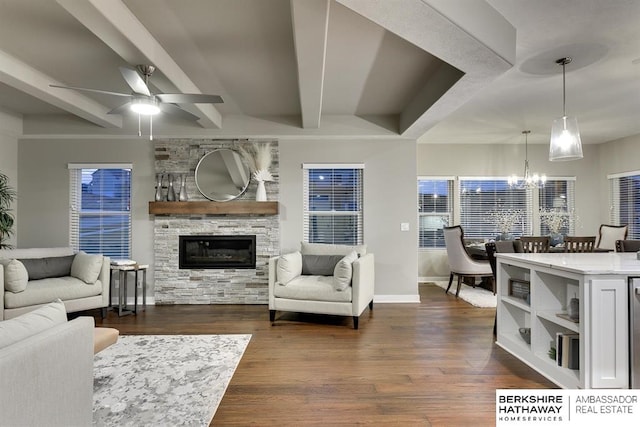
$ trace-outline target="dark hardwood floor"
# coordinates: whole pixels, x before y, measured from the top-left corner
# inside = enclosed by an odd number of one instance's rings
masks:
[[[378,425],[383,426],[495,426],[495,388],[555,388],[553,384],[495,345],[492,333],[495,309],[475,308],[433,285],[420,284],[421,304],[376,304],[373,311],[366,310],[360,320],[360,330],[352,330],[352,318],[332,317],[278,312],[274,326],[268,321],[268,308],[264,305],[210,305],[152,306],[135,316],[119,317],[111,311],[104,321],[96,314],[96,324],[118,328],[122,334],[252,334],[251,340],[212,422],[213,426],[299,426],[303,425],[332,426]]]

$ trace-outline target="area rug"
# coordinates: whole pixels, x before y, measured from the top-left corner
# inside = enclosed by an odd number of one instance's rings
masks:
[[[495,308],[497,300],[495,295],[489,290],[479,287],[474,288],[463,283],[458,297],[463,300],[474,306],[484,308]],[[448,285],[448,281],[438,281],[434,282],[430,282],[444,289],[446,289]],[[457,281],[455,279],[449,291],[450,295],[455,296],[455,293],[457,285]]]
[[[251,335],[135,335],[119,337],[118,342],[97,354],[94,361],[94,389],[93,426],[208,426],[214,415],[235,370],[249,342]]]

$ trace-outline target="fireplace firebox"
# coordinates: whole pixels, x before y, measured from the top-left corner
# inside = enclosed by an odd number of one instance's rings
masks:
[[[189,236],[179,236],[179,269],[224,269],[228,268],[239,269],[245,269],[256,268],[256,235],[191,235]]]

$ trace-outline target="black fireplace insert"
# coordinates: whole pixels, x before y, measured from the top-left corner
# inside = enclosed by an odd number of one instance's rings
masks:
[[[245,269],[256,268],[256,235],[191,235],[189,236],[179,236],[179,269],[224,269],[228,268],[241,269]]]

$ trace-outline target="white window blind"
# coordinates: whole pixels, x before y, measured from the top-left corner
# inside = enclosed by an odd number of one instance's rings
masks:
[[[517,211],[522,212],[522,219],[513,226],[509,233],[516,237],[531,234],[532,226],[532,212],[533,200],[531,190],[513,189],[509,187],[506,177],[493,178],[489,177],[461,177],[459,193],[460,201],[460,224],[464,230],[465,238],[476,239],[493,239],[502,232],[491,218],[492,212]]]
[[[358,164],[303,164],[303,182],[304,212],[303,225],[304,241],[312,243],[325,243],[354,245],[363,243],[363,173],[364,165]]]
[[[418,177],[418,192],[419,248],[427,249],[436,248],[445,248],[443,231],[443,227],[452,225],[453,211],[454,177]]]
[[[577,216],[575,210],[575,178],[551,178],[547,180],[545,187],[538,190],[538,209],[533,208],[538,215],[534,229],[538,230],[539,235],[550,235],[550,230],[548,226],[540,217],[540,212],[555,212],[565,217],[559,232],[564,235],[575,235]]]
[[[94,164],[69,164],[70,178],[70,208],[69,215],[70,229],[69,233],[70,246],[76,250],[82,250],[88,253],[100,253],[118,259],[130,259],[131,237],[131,164]]]
[[[610,216],[609,220],[612,225],[628,225],[628,239],[640,239],[640,171],[635,171],[621,174],[609,175],[608,177],[610,185]]]

